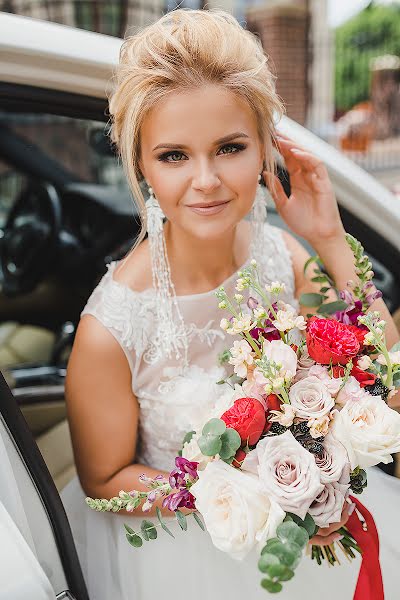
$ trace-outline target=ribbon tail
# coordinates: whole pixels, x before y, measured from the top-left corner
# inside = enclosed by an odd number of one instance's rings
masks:
[[[362,562],[353,600],[384,600],[384,593],[381,569],[379,558],[379,539],[378,534],[374,520],[371,514],[367,509],[357,498],[350,496],[351,500],[356,504],[356,510],[352,514],[349,519],[346,526],[357,542],[362,551]],[[358,517],[357,512],[361,515],[363,521]]]

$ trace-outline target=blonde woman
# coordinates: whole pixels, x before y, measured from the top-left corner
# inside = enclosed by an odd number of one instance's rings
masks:
[[[259,184],[262,177],[273,191],[278,211],[291,230],[311,243],[341,287],[352,277],[352,257],[345,243],[343,227],[326,170],[317,159],[285,138],[276,139],[291,174],[292,194],[288,200],[274,174],[273,148],[275,124],[283,110],[259,40],[239,26],[233,17],[222,11],[176,10],[124,41],[110,105],[113,139],[119,149],[126,176],[144,219],[141,239],[124,260],[111,263],[83,311],[68,369],[66,396],[78,476],[63,493],[92,600],[215,599],[221,595],[232,600],[264,598],[255,552],[238,564],[213,546],[208,535],[192,525],[187,533],[177,532],[175,541],[166,534],[138,549],[131,548],[125,540],[123,522],[137,530],[144,515],[139,510],[130,515],[96,513],[85,507],[84,496],[111,498],[122,489],[145,489],[138,476],[145,471],[150,477],[170,470],[185,432],[191,429],[222,391],[215,382],[225,375],[225,368],[218,366],[218,355],[230,342],[218,325],[221,317],[213,291],[222,284],[232,294],[238,269],[256,257],[263,283],[279,280],[286,284],[286,301],[297,307],[299,294],[314,289],[302,271],[308,255],[293,236],[265,223],[265,188]],[[287,584],[280,598],[352,598],[358,563],[329,570],[304,559],[293,581]],[[336,530],[349,519],[345,508],[341,522],[319,532],[313,541],[323,546],[337,538]],[[389,345],[399,337],[382,299],[374,304],[388,321]],[[389,488],[385,475],[373,473],[371,487]],[[393,493],[387,492],[385,511],[394,506]],[[141,184],[147,183],[150,197],[145,205]]]

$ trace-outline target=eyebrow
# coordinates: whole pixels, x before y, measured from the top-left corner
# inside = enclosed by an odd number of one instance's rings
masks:
[[[216,140],[215,145],[216,145],[228,142],[232,140],[240,137],[245,138],[251,137],[243,132],[235,132]],[[181,144],[167,143],[161,143],[154,147],[153,150],[154,151],[160,148],[185,149],[189,148],[186,146]]]

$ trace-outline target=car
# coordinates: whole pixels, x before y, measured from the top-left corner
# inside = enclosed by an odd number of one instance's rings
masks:
[[[72,535],[59,493],[75,473],[64,400],[64,381],[68,357],[81,311],[89,295],[111,260],[120,258],[131,247],[140,229],[139,219],[121,167],[108,138],[107,95],[114,66],[118,61],[121,39],[0,12],[0,365],[3,375],[0,379],[0,599],[35,598],[64,598],[89,599]],[[324,161],[334,186],[345,228],[362,242],[373,263],[375,281],[392,313],[398,318],[400,305],[400,207],[393,195],[375,179],[302,126],[284,117],[277,128]],[[286,191],[290,192],[290,180],[282,162],[278,171]],[[271,203],[268,217],[273,224],[286,228]]]

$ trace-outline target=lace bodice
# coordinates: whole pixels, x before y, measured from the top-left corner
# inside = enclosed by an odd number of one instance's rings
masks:
[[[183,371],[180,361],[173,357],[168,359],[163,353],[162,342],[157,335],[155,319],[155,294],[152,288],[137,292],[115,280],[113,274],[118,262],[114,261],[107,265],[107,271],[94,290],[81,314],[92,314],[110,331],[124,351],[132,373],[132,389],[138,400],[140,408],[138,447],[136,461],[164,470],[172,468],[174,458],[180,448],[185,433],[200,426],[208,410],[227,387],[216,383],[227,375],[226,367],[218,365],[218,355],[232,344],[232,337],[221,330],[219,323],[224,314],[218,307],[215,291],[176,297],[184,321],[189,343],[189,368]],[[285,282],[286,290],[283,299],[298,309],[298,304],[294,296],[294,277],[290,255],[279,229],[265,223],[263,234],[263,242],[254,257],[257,261],[262,284],[278,281]],[[228,295],[233,294],[237,277],[236,272],[223,283]]]

